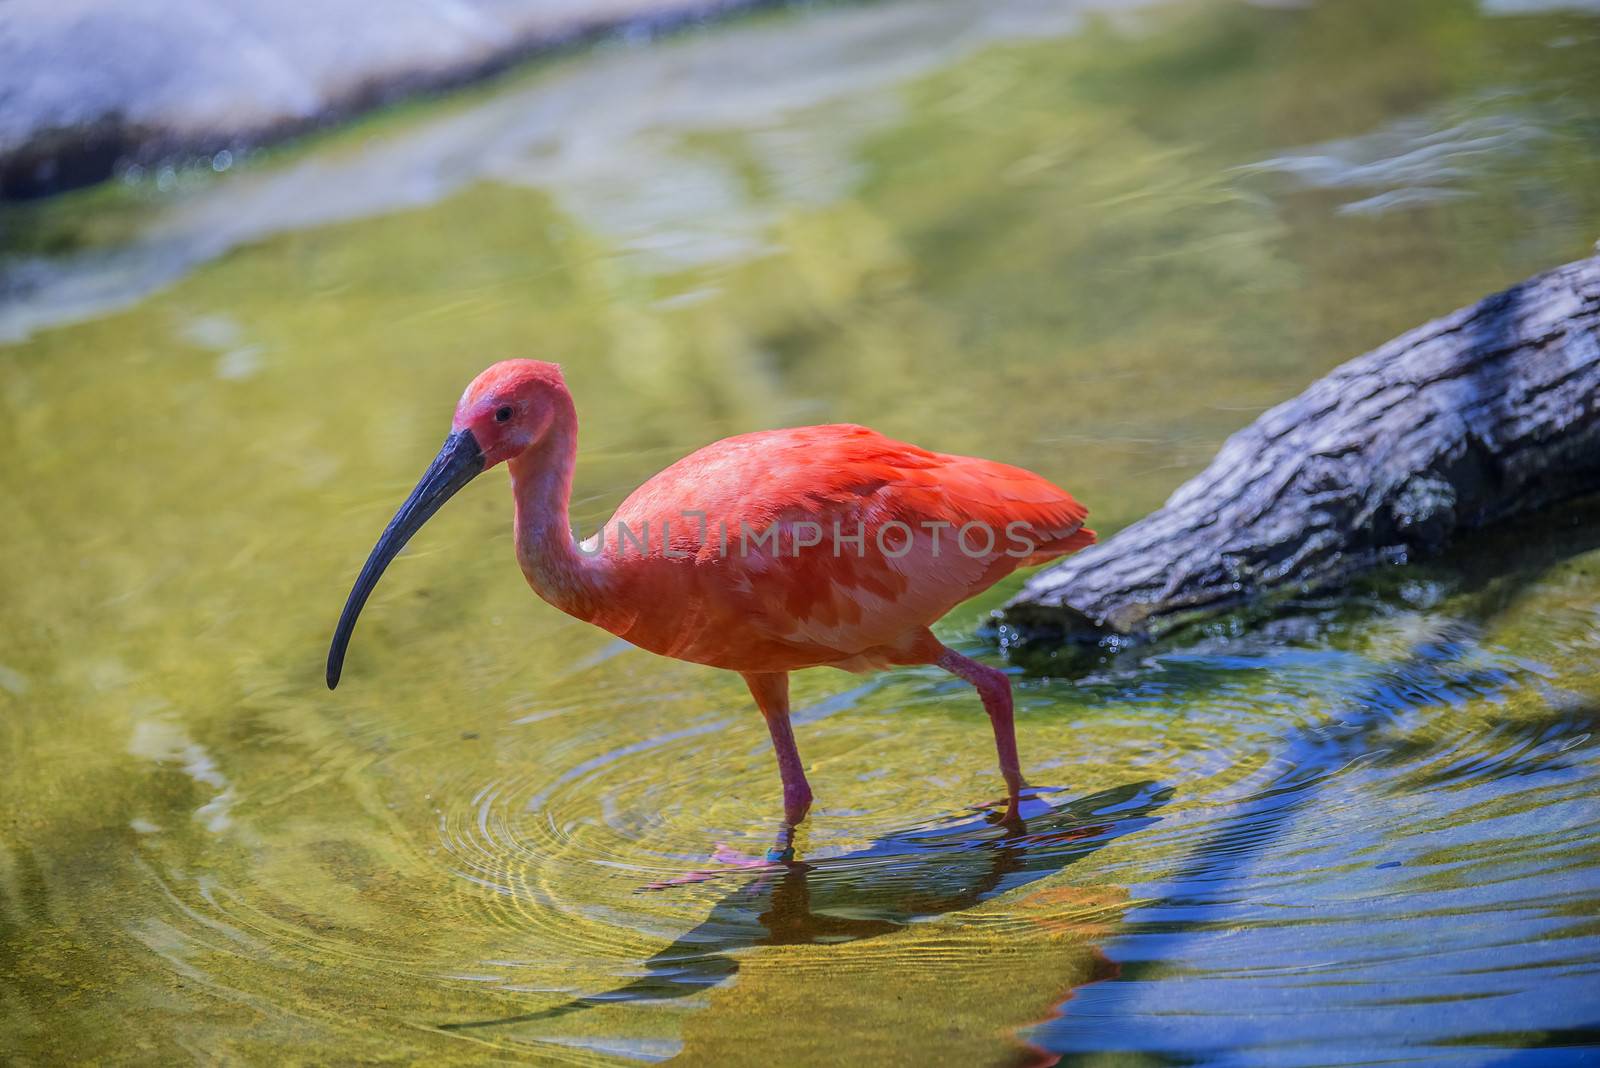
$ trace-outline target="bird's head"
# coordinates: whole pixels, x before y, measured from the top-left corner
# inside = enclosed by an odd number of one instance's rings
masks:
[[[519,359],[498,362],[479,374],[461,395],[452,424],[452,437],[466,432],[475,443],[482,457],[482,471],[517,457],[541,442],[561,410],[570,409],[571,401],[558,365],[535,360]]]
[[[411,493],[380,536],[350,592],[335,631],[328,656],[326,680],[330,690],[338,685],[345,654],[360,612],[387,566],[422,525],[452,496],[483,471],[528,452],[543,442],[560,413],[571,411],[571,399],[557,365],[534,360],[518,359],[498,362],[479,374],[468,386],[457,405],[450,435]]]

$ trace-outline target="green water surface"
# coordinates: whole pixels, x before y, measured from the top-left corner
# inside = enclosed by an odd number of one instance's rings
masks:
[[[776,12],[645,45],[607,45],[302,145],[0,211],[0,500],[0,1050],[15,1063],[505,1061],[552,1063],[1003,1064],[1108,1056],[1132,1063],[1578,1063],[1600,1050],[1600,535],[1583,504],[1440,562],[1397,571],[1264,630],[1017,683],[1023,765],[1042,792],[1024,833],[1005,836],[969,809],[1000,793],[986,722],[971,690],[933,670],[795,676],[796,731],[818,802],[798,844],[803,866],[739,872],[731,854],[761,855],[781,813],[765,729],[738,677],[654,657],[555,612],[528,592],[513,559],[509,497],[498,472],[464,490],[396,562],[367,610],[339,691],[321,682],[326,640],[355,569],[444,434],[460,388],[489,361],[523,355],[561,362],[583,421],[574,517],[587,532],[651,473],[710,439],[763,427],[854,420],[927,446],[1023,464],[1070,488],[1106,535],[1154,508],[1235,430],[1348,357],[1526,275],[1587,254],[1600,234],[1600,19],[1586,5],[1357,1],[1301,5],[904,2]],[[945,619],[945,640],[994,660],[974,633],[1015,581]]]

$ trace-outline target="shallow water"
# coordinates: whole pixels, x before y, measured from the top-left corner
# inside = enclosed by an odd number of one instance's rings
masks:
[[[1223,622],[1191,644],[1018,679],[1019,737],[1033,782],[1026,831],[1006,833],[973,808],[999,793],[984,718],[970,689],[934,671],[796,676],[797,734],[819,799],[791,865],[744,867],[770,845],[780,807],[766,733],[737,677],[651,657],[549,610],[521,585],[499,476],[465,490],[396,563],[367,611],[339,692],[320,681],[326,639],[355,568],[441,437],[460,386],[492,358],[527,354],[563,362],[585,424],[574,515],[589,530],[638,482],[699,443],[755,427],[837,420],[1032,467],[1073,489],[1108,533],[1151,509],[1255,413],[1386,337],[1589,248],[1600,230],[1600,19],[1578,8],[1521,4],[1067,5],[1015,2],[808,7],[641,46],[606,46],[295,148],[0,213],[4,520],[0,573],[0,1047],[19,1060],[493,1058],[547,1062],[1042,1063],[1062,1053],[1134,1063],[1583,1062],[1600,1051],[1599,511],[1584,505],[1237,635]],[[975,633],[1004,588],[958,610],[939,627],[947,641],[992,658]]]

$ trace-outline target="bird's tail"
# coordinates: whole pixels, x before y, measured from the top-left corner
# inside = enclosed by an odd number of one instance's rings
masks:
[[[1044,563],[1065,556],[1096,543],[1097,537],[1095,531],[1085,527],[1080,527],[1072,533],[1063,537],[1041,545],[1023,562],[1023,566],[1031,566]]]

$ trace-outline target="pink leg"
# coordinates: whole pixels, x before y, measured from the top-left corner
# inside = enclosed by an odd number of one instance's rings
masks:
[[[786,672],[744,673],[744,677],[766,720],[776,754],[783,786],[785,821],[792,826],[803,820],[812,803],[812,795],[796,745],[789,717],[788,676]]]
[[[944,648],[936,661],[937,665],[973,685],[978,692],[992,725],[1001,773],[1007,786],[1009,802],[1006,817],[1010,821],[1017,819],[1021,790],[1026,785],[1021,775],[1015,737],[1012,694],[1009,679],[1003,672]]]

